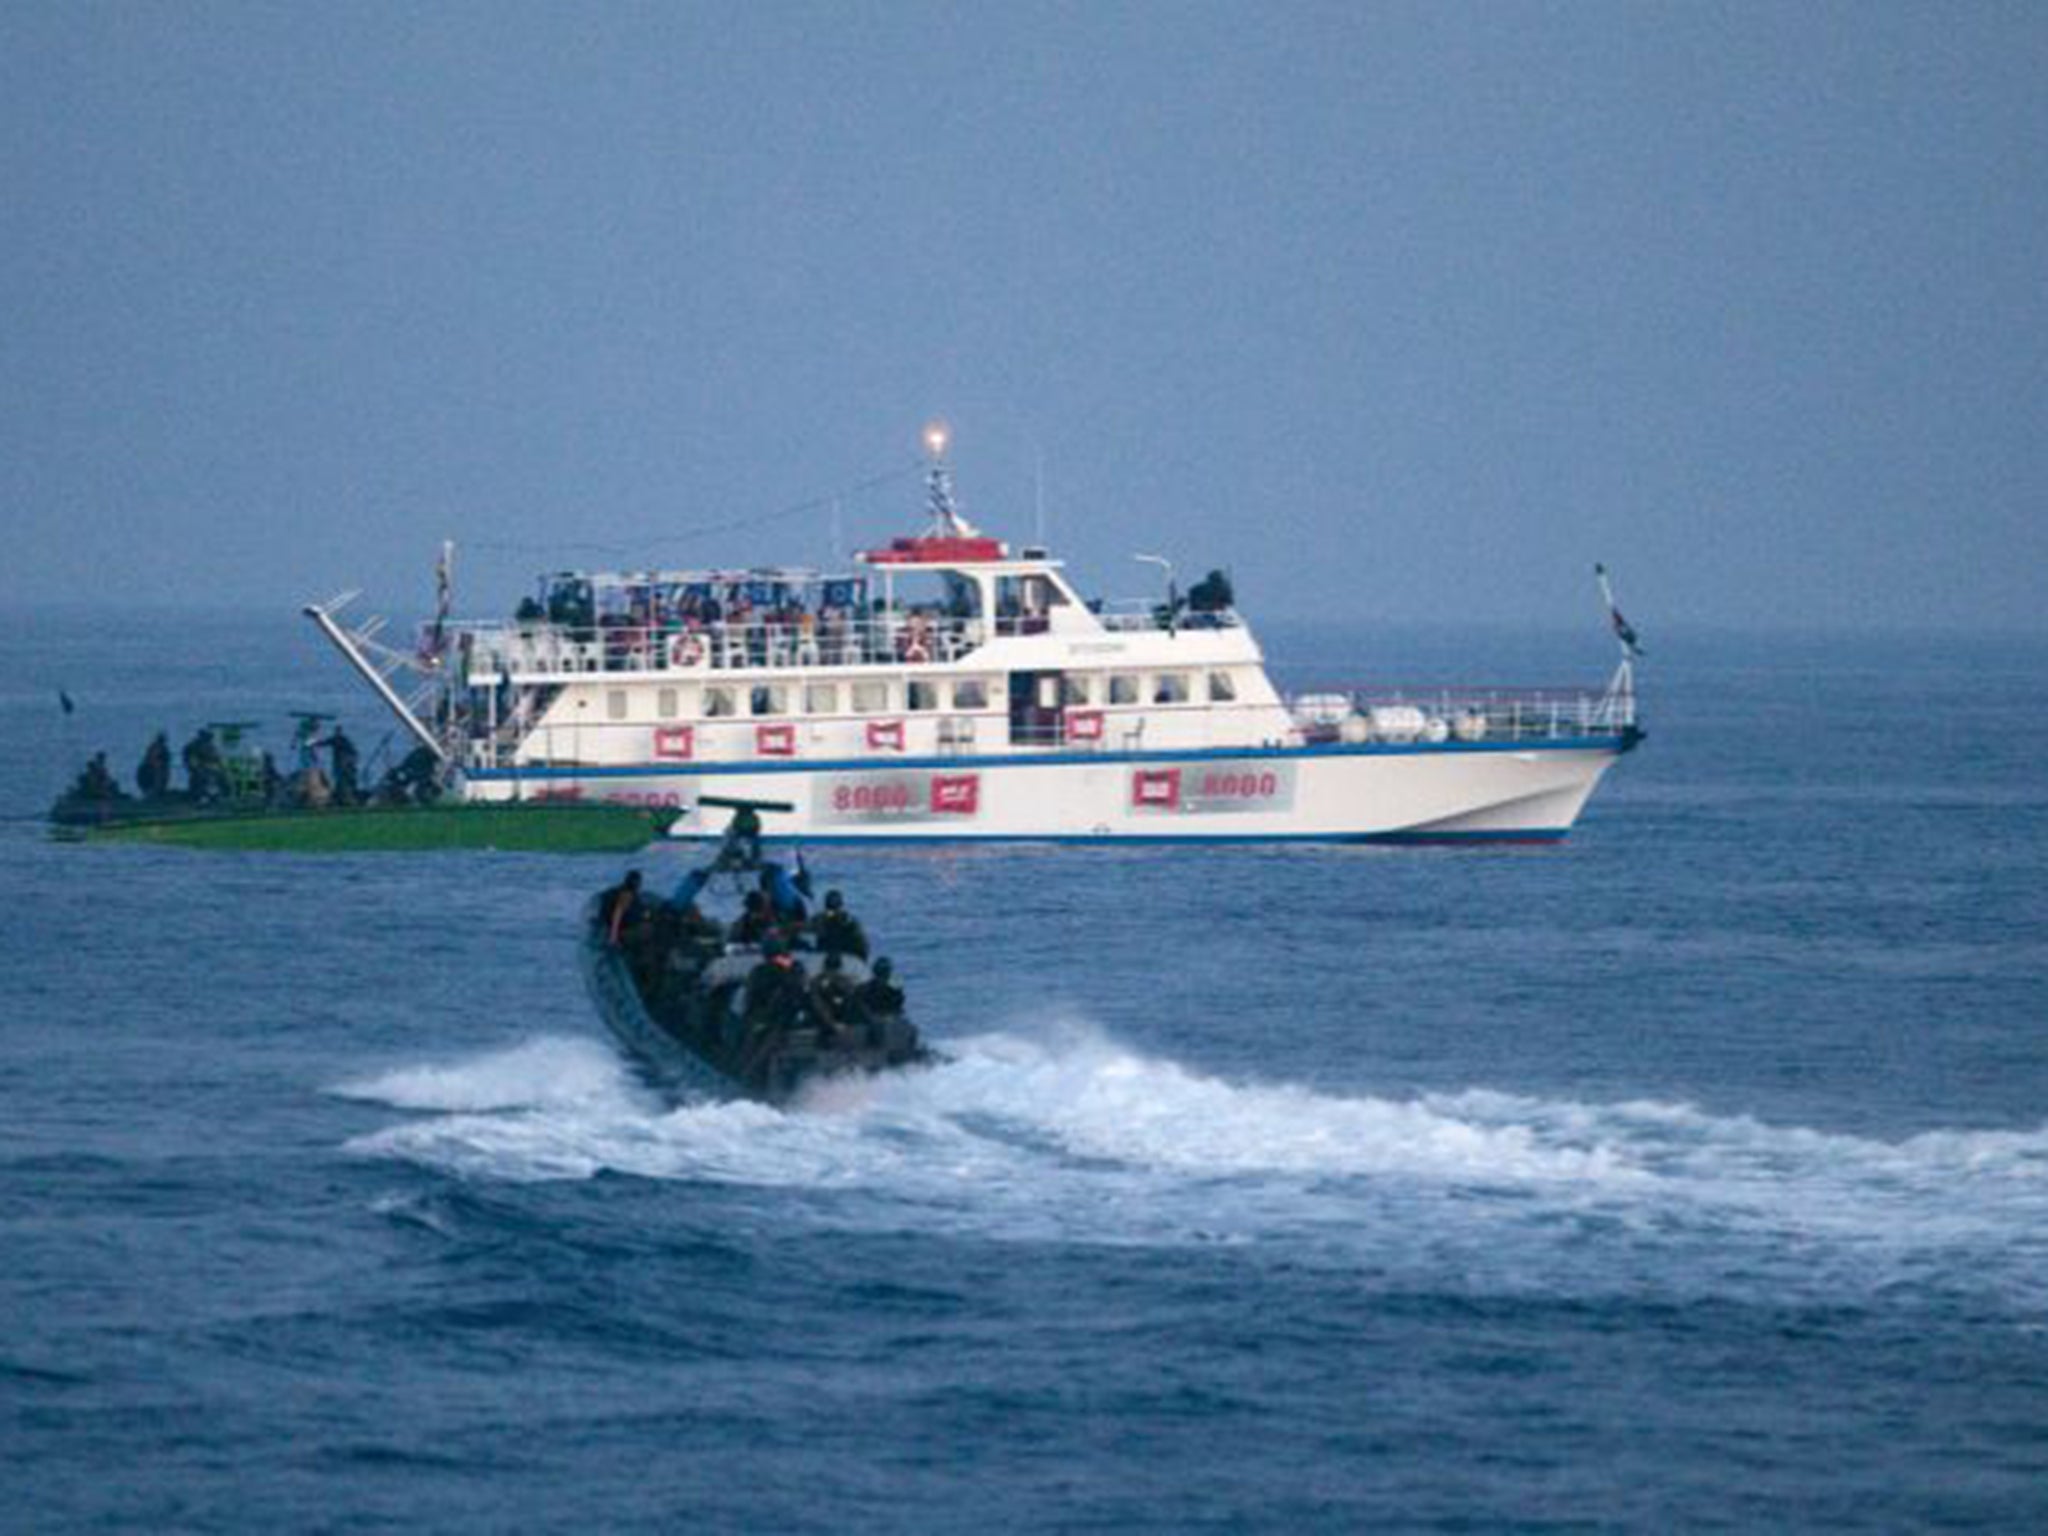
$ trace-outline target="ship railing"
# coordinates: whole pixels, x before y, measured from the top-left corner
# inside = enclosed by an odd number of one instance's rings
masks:
[[[1308,741],[1542,741],[1625,734],[1637,725],[1634,694],[1626,689],[1446,687],[1429,687],[1305,692],[1291,696],[1286,703]]]
[[[1118,632],[1174,631],[1196,629],[1220,629],[1241,627],[1243,620],[1233,608],[1195,610],[1183,605],[1175,607],[1142,599],[1107,600],[1092,606],[1096,616],[1105,629]]]
[[[482,679],[502,675],[628,674],[688,676],[794,668],[831,668],[949,663],[964,658],[985,643],[987,626],[981,621],[913,610],[890,612],[859,620],[829,618],[805,621],[725,620],[687,625],[624,623],[581,628],[538,621],[464,625],[459,642],[469,677]]]

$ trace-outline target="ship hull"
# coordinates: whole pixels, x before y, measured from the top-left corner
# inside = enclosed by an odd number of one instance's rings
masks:
[[[475,800],[560,799],[670,807],[679,813],[670,835],[686,838],[722,835],[728,813],[699,803],[705,796],[776,801],[791,807],[777,822],[783,835],[838,842],[1043,841],[1104,843],[1350,841],[1419,842],[1555,841],[1568,833],[1604,771],[1635,743],[1633,732],[1530,743],[1460,743],[1212,750],[1171,753],[1067,753],[704,763],[528,768],[472,774],[464,792]]]
[[[669,816],[657,807],[610,803],[593,795],[587,803],[539,805],[492,802],[422,806],[354,806],[309,810],[220,807],[166,807],[144,801],[54,816],[54,833],[68,841],[141,843],[222,852],[334,853],[472,851],[611,854],[632,852],[661,837]]]

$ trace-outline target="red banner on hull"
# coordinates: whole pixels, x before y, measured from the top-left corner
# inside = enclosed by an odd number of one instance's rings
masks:
[[[1181,770],[1177,768],[1135,770],[1132,780],[1132,804],[1134,808],[1149,810],[1173,810],[1179,806]]]

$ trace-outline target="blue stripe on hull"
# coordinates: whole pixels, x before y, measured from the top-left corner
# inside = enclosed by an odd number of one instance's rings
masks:
[[[810,832],[775,834],[786,840],[804,844],[865,845],[949,844],[1062,845],[1158,845],[1371,844],[1390,845],[1515,844],[1554,845],[1566,839],[1567,829],[1516,829],[1459,831],[1399,831],[1368,833],[1164,834],[977,834],[969,833],[915,834],[902,833],[844,834]],[[724,832],[674,834],[673,842],[712,842],[722,840]]]
[[[1618,754],[1628,749],[1621,735],[1594,735],[1527,742],[1338,745],[1307,748],[1199,748],[1137,752],[1066,752],[769,760],[758,759],[470,770],[464,776],[478,783],[515,783],[539,780],[770,774],[865,771],[886,772],[913,769],[964,770],[1016,766],[1054,766],[1226,760],[1309,761],[1334,757],[1444,755],[1495,752],[1605,751]]]

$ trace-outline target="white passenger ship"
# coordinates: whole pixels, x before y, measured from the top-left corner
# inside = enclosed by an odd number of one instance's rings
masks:
[[[739,798],[787,803],[776,832],[815,840],[1280,841],[1555,840],[1567,833],[1603,772],[1639,740],[1627,630],[1621,664],[1605,690],[1534,694],[1503,690],[1282,697],[1220,574],[1163,602],[1113,607],[1085,600],[1043,547],[1011,548],[974,528],[956,510],[942,431],[927,433],[929,529],[860,555],[847,574],[781,568],[555,574],[510,622],[447,623],[445,553],[442,614],[414,654],[397,653],[338,616],[351,595],[305,610],[472,800],[600,799],[675,807],[675,836],[719,836],[729,813],[711,801]],[[426,678],[408,698],[393,684],[407,666]]]

